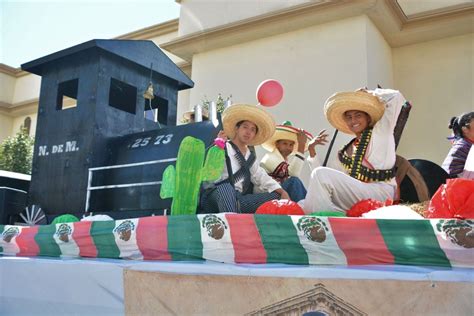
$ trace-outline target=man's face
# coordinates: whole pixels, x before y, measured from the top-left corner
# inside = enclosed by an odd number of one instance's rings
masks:
[[[346,111],[344,114],[344,118],[345,122],[351,131],[357,135],[359,135],[369,126],[371,121],[370,117],[366,112],[355,110],[349,110],[351,111]]]
[[[279,151],[281,155],[285,158],[292,153],[294,148],[295,142],[291,140],[277,140],[275,144],[276,147]]]
[[[239,140],[240,142],[244,144],[248,144],[252,142],[256,135],[257,131],[257,126],[253,123],[249,121],[244,121],[237,127],[236,125],[236,131],[235,138]]]

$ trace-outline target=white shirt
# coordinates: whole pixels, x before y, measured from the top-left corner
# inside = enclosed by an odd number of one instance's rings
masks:
[[[474,146],[471,146],[464,168],[464,170],[460,175],[459,177],[470,179],[474,180]]]
[[[394,167],[396,159],[395,144],[395,140],[393,134],[398,117],[402,107],[405,104],[406,100],[399,91],[388,89],[376,89],[376,90],[368,92],[378,97],[385,104],[385,111],[382,117],[374,126],[372,131],[372,135],[367,148],[364,159],[370,164],[370,168],[375,169],[390,169]],[[330,164],[333,168],[348,174],[348,172],[338,160]],[[389,183],[396,186],[396,181],[394,177]]]
[[[274,179],[270,177],[262,167],[255,161],[252,165],[250,169],[251,181],[254,185],[254,192],[272,192],[282,187]],[[227,149],[227,153],[230,159],[232,171],[234,174],[241,168],[239,163],[235,156],[236,152],[228,141],[226,144]],[[227,164],[225,164],[221,177],[215,182],[218,182],[227,179],[229,176],[227,168]],[[235,189],[242,192],[243,188],[243,179],[241,179],[234,184]],[[250,155],[250,150],[248,149],[244,156],[247,161]]]
[[[266,173],[271,173],[285,160],[278,149],[276,147],[273,151],[265,154],[260,163],[260,166],[268,172]],[[305,162],[305,160],[300,158],[296,156],[297,154],[304,157],[300,152],[289,154],[287,161],[286,161],[289,165],[288,170],[290,176],[299,177]],[[311,170],[321,165],[320,164],[316,156],[312,158],[308,157],[306,160],[310,165]]]

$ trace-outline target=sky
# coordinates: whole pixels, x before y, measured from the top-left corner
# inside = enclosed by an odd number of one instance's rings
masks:
[[[18,67],[22,64],[66,48],[94,39],[105,39],[112,38],[150,26],[171,20],[179,17],[180,5],[173,0],[54,0],[50,1],[34,0],[0,0],[0,63],[14,67]]]

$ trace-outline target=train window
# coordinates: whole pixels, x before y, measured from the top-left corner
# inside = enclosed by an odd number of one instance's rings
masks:
[[[144,115],[146,119],[156,122],[158,122],[162,125],[167,125],[168,111],[168,100],[155,95],[153,100],[145,100],[145,111]]]
[[[137,88],[131,85],[116,79],[111,78],[110,84],[109,99],[109,105],[114,108],[133,114],[137,113],[136,112]]]
[[[63,110],[77,107],[78,82],[78,79],[74,79],[59,83],[58,88],[57,100],[56,109],[59,110]]]

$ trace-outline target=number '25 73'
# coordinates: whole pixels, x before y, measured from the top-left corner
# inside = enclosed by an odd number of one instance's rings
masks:
[[[139,138],[134,141],[130,147],[132,148],[136,148],[143,147],[149,145],[152,141],[152,137],[147,137],[143,138]],[[169,134],[165,135],[160,135],[156,136],[153,142],[153,145],[166,144],[168,144],[171,140],[173,136],[173,134]]]

